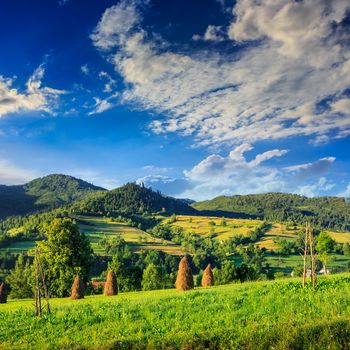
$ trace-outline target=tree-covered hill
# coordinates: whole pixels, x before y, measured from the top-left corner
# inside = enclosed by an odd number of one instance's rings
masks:
[[[83,200],[74,204],[72,207],[73,211],[83,214],[87,214],[108,215],[114,213],[149,214],[161,213],[166,214],[183,214],[194,215],[198,212],[186,203],[171,197],[164,196],[160,193],[156,192],[149,188],[132,183],[127,184],[114,190],[89,196]]]
[[[346,231],[350,231],[350,203],[343,198],[335,197],[322,197],[310,198],[294,194],[276,193],[265,193],[267,194],[246,195],[242,196],[238,195],[232,196],[220,196],[210,200],[195,203],[191,206],[200,211],[223,212],[234,213],[238,217],[247,215],[269,221],[287,221],[301,224],[307,220],[311,221],[314,225],[324,228]]]
[[[58,207],[62,205],[71,203],[76,200],[84,198],[88,193],[99,191],[103,191],[104,189],[93,185],[82,180],[66,175],[55,174],[36,179],[24,185],[10,186],[0,185],[0,219],[8,216],[17,215],[22,215],[39,210],[54,208]]]

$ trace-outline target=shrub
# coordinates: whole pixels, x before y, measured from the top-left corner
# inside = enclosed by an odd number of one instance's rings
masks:
[[[202,287],[214,286],[214,278],[213,273],[211,268],[211,264],[208,264],[208,265],[204,271],[201,283]]]
[[[113,296],[118,294],[118,290],[117,281],[115,274],[112,270],[109,270],[107,276],[106,285],[105,283],[104,290],[104,295],[107,296]]]
[[[75,278],[71,289],[71,294],[70,298],[74,300],[80,299],[84,298],[84,292],[85,288],[84,287],[84,283],[82,278],[80,274],[78,273]]]
[[[176,281],[175,285],[177,290],[182,291],[184,291],[189,290],[194,288],[194,282],[192,273],[188,260],[186,256],[184,256],[181,260],[179,264],[179,267]]]
[[[279,271],[275,273],[274,276],[276,279],[281,278],[285,278],[286,276],[286,274],[284,272],[280,271]]]

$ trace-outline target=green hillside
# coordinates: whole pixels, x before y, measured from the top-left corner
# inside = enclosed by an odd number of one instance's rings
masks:
[[[0,305],[0,349],[109,349],[273,349],[278,350],[293,349],[348,349],[350,341],[350,276],[346,274],[319,279],[319,289],[302,289],[299,280],[292,279],[269,282],[254,282],[206,288],[198,288],[189,292],[178,292],[174,290],[159,290],[147,292],[122,293],[114,297],[90,296],[78,301],[73,301],[67,298],[51,300],[53,313],[40,318],[33,316],[33,300],[22,301],[10,300],[6,305]]]
[[[224,196],[220,196],[213,199],[192,204],[195,209],[206,212],[210,211],[212,216],[214,213],[229,216],[234,213],[238,217],[243,217],[248,216],[252,218],[262,219],[272,222],[288,222],[300,224],[306,221],[310,221],[319,228],[343,231],[350,231],[350,202],[343,198],[335,197],[322,197],[310,198],[294,194],[276,193],[267,193],[267,194]]]
[[[103,191],[104,189],[67,175],[55,174],[36,179],[24,185],[16,186],[10,186],[0,185],[0,219],[13,215],[21,215],[40,210],[54,208],[70,203],[83,198],[88,194],[97,191]]]
[[[114,190],[99,194],[95,196],[91,196],[82,201],[75,204],[72,210],[83,214],[109,215],[115,213],[146,214],[155,214],[159,213],[168,214],[185,214],[192,215],[198,212],[182,200],[178,200],[174,198],[165,196],[146,187],[138,185],[135,183],[129,183]]]

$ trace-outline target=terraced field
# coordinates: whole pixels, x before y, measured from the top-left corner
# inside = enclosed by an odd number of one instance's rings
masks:
[[[240,219],[234,219],[214,217],[202,216],[193,216],[177,215],[176,218],[176,222],[170,224],[172,225],[183,228],[186,232],[190,232],[204,236],[210,235],[214,235],[215,238],[219,240],[225,240],[238,235],[248,235],[252,231],[264,222],[260,220]],[[164,223],[168,223],[170,219],[164,219]]]
[[[124,223],[118,222],[112,222],[109,218],[97,217],[78,216],[77,218],[80,230],[86,234],[90,240],[95,253],[104,255],[105,253],[99,243],[103,238],[108,237],[106,238],[121,237],[126,241],[133,251],[148,250],[158,250],[163,251],[169,254],[178,255],[183,254],[182,248],[178,245],[172,242],[166,241],[153,237],[147,233],[137,228],[128,226]]]

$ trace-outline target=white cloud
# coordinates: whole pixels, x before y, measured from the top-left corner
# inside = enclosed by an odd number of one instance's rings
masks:
[[[192,187],[192,184],[184,178],[178,179],[167,176],[161,175],[148,175],[143,177],[136,180],[137,184],[143,184],[147,187],[151,187],[155,190],[157,190],[166,195],[175,196],[179,197],[183,192]]]
[[[109,8],[105,11],[94,32],[91,37],[95,44],[99,49],[106,50],[113,48],[120,44],[125,40],[128,33],[140,20],[140,15],[136,7],[136,1],[128,1],[122,0],[120,3]]]
[[[116,85],[116,81],[106,72],[105,71],[101,71],[99,74],[99,78],[107,81],[107,83],[105,83],[104,92],[108,93],[112,91],[112,88]]]
[[[26,183],[35,178],[39,176],[37,172],[32,170],[29,170],[19,167],[4,159],[0,159],[0,184],[11,185],[17,185]]]
[[[172,170],[172,168],[166,167],[160,167],[153,165],[147,165],[143,167],[144,170],[148,172],[155,173],[166,173]]]
[[[278,150],[268,151],[257,155],[253,160],[249,161],[245,158],[244,154],[253,149],[250,144],[244,144],[231,151],[227,157],[216,155],[211,155],[196,165],[190,170],[184,172],[186,179],[193,183],[193,187],[181,195],[190,198],[203,199],[216,196],[222,194],[228,195],[237,194],[257,193],[273,191],[283,191],[286,187],[285,182],[277,168],[264,166],[260,164],[274,157],[281,157],[288,151],[284,150]]]
[[[115,104],[111,102],[110,103],[110,98],[105,99],[101,99],[97,97],[94,97],[95,103],[94,108],[87,114],[90,115],[99,114],[104,112],[115,107]]]
[[[337,196],[348,198],[350,198],[350,181],[349,183],[344,191],[338,194],[340,195]]]
[[[236,21],[230,25],[229,34],[232,39],[238,41],[257,40],[267,38],[279,44],[278,52],[289,57],[306,59],[313,65],[318,65],[322,66],[331,64],[341,56],[346,54],[346,48],[342,48],[339,42],[342,38],[342,32],[335,29],[335,27],[340,25],[349,6],[348,0],[337,0],[333,1],[323,0],[307,0],[299,1],[267,0],[263,2],[252,0],[240,0],[234,8],[233,12],[236,17]],[[328,51],[332,49],[335,51]]]
[[[192,39],[196,41],[201,40],[207,41],[220,42],[224,40],[225,40],[224,32],[223,31],[222,26],[219,26],[209,25],[206,30],[206,31],[203,36],[203,37],[199,35],[193,35]]]
[[[86,75],[89,75],[90,71],[90,70],[87,64],[85,64],[80,67],[82,73]]]
[[[52,107],[55,105],[58,97],[64,93],[64,91],[41,86],[45,70],[43,66],[39,66],[28,80],[26,84],[26,91],[20,91],[12,86],[15,82],[14,79],[6,78],[0,75],[0,117],[12,113],[17,113],[23,111],[43,111],[49,113],[53,113]]]
[[[299,186],[295,192],[295,193],[309,197],[314,197],[323,193],[329,191],[335,187],[335,184],[324,177],[321,177],[316,183],[300,186]]]
[[[153,111],[164,117],[155,120],[149,125],[155,133],[175,132],[184,135],[191,135],[196,145],[237,144],[267,139],[278,139],[300,135],[313,136],[316,142],[347,136],[350,125],[350,115],[346,107],[349,102],[342,92],[349,87],[350,57],[347,33],[341,25],[350,2],[346,1],[307,0],[290,3],[283,0],[269,0],[262,2],[247,0],[239,0],[234,9],[237,16],[229,31],[231,38],[237,40],[259,40],[254,46],[250,45],[237,53],[231,54],[206,50],[194,52],[190,54],[178,53],[158,35],[150,34],[141,28],[142,14],[137,2],[125,0],[105,11],[92,36],[95,46],[106,52],[109,60],[124,80],[126,87],[121,101],[138,108]],[[332,95],[339,103],[320,111],[317,107],[320,102]]]
[[[335,157],[326,157],[318,160],[314,162],[296,165],[291,166],[283,168],[288,172],[292,172],[297,174],[301,177],[308,177],[317,175],[321,175],[327,172],[336,159]]]
[[[288,151],[275,149],[258,154],[250,160],[245,154],[254,149],[250,144],[243,144],[233,149],[227,156],[216,154],[210,155],[188,170],[184,171],[184,176],[180,178],[174,178],[158,174],[147,175],[138,181],[159,190],[164,193],[178,197],[199,200],[209,199],[221,195],[246,194],[273,192],[287,192],[296,193],[312,197],[318,195],[325,195],[335,188],[335,184],[324,176],[335,161],[335,157],[325,157],[314,162],[286,167],[279,167],[278,162],[274,161],[275,165],[263,163],[271,159],[284,156]]]

